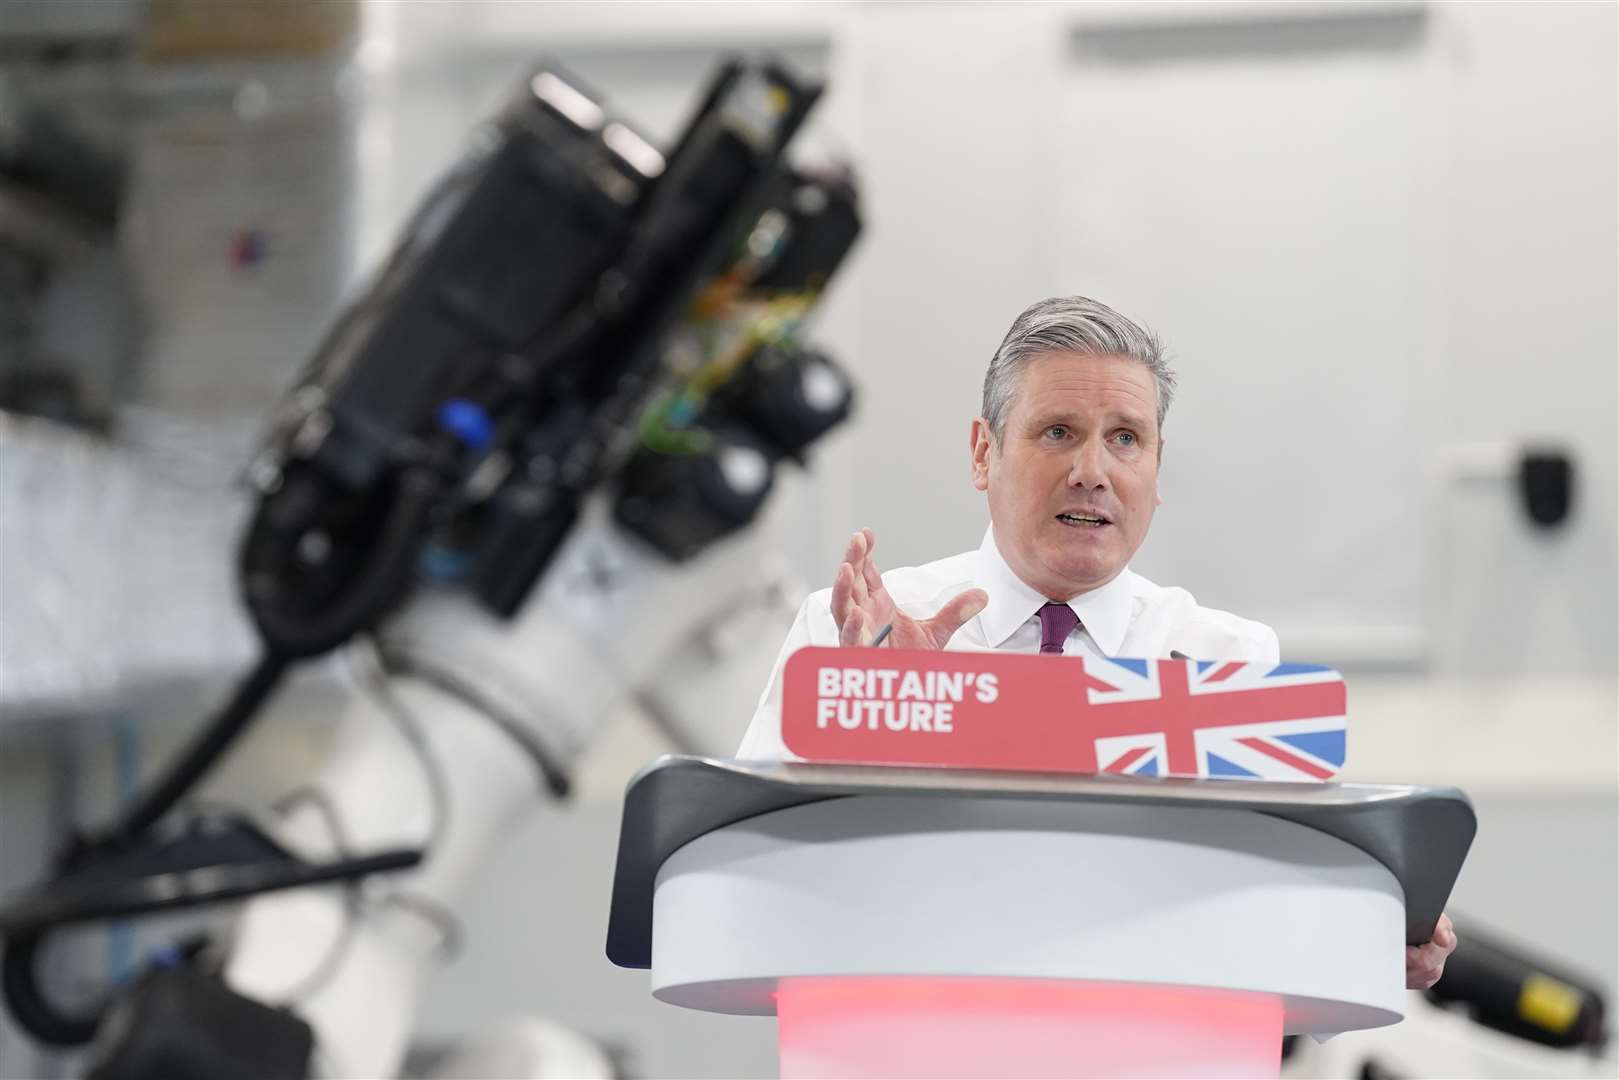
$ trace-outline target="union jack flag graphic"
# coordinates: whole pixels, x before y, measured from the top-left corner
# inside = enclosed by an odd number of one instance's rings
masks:
[[[1340,675],[1330,668],[1312,665],[1178,660],[1161,661],[1086,657],[1086,730],[1094,735],[1097,771],[1115,774],[1318,781],[1330,779],[1344,765],[1346,746],[1345,688]]]

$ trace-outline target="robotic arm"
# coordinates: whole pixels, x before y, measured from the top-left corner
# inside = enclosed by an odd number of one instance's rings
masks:
[[[774,650],[774,634],[719,633],[755,618],[784,622],[788,592],[755,524],[780,461],[793,459],[849,413],[853,387],[839,368],[795,333],[861,229],[849,178],[800,173],[782,155],[821,91],[773,65],[729,63],[667,157],[556,70],[538,69],[422,207],[370,287],[343,315],[274,419],[272,434],[248,473],[260,502],[241,549],[241,584],[264,654],[227,705],[114,827],[70,842],[51,880],[0,909],[7,1003],[28,1030],[56,1044],[98,1039],[96,1077],[387,1075],[399,1068],[424,973],[450,931],[444,907],[515,816],[535,804],[536,787],[561,796],[595,722],[628,699],[649,702],[685,739],[703,739],[677,683],[729,686],[720,663],[690,662],[717,642]],[[346,646],[356,689],[326,768],[290,799],[268,833],[243,820],[175,826],[170,813],[253,718],[293,664]],[[36,984],[36,946],[56,926],[252,895],[227,956],[203,976],[204,949],[179,971],[150,976],[109,1011],[67,1015]],[[356,883],[346,892],[294,888],[333,880]],[[387,881],[366,875],[415,868]]]
[[[737,659],[767,668],[788,609],[771,601],[767,580],[735,569],[762,563],[765,544],[753,533],[717,543],[677,574],[613,525],[604,508],[589,508],[534,596],[510,621],[498,621],[459,595],[420,596],[378,636],[376,650],[353,650],[357,697],[343,721],[339,750],[313,784],[323,798],[302,801],[277,833],[314,853],[334,855],[332,819],[340,820],[346,847],[374,851],[433,837],[420,869],[396,880],[378,881],[359,902],[329,890],[267,895],[249,902],[224,974],[229,986],[258,1000],[290,1003],[314,1028],[326,1076],[393,1076],[412,1026],[418,990],[448,944],[444,918],[462,885],[524,815],[534,811],[544,774],[492,717],[545,743],[544,754],[566,772],[590,735],[583,721],[610,714],[638,696],[658,695],[683,731],[693,731],[705,718],[677,708],[680,701],[701,698],[716,717],[748,715],[754,689],[732,676]],[[689,663],[696,627],[767,619],[774,625],[744,639],[757,656],[720,655],[700,665]],[[619,568],[610,582],[581,578],[605,553]],[[735,730],[713,733],[697,748],[729,754]],[[668,677],[674,655],[684,657],[678,681]],[[345,959],[322,974],[323,965],[340,950]],[[413,753],[408,741],[420,739],[425,752]],[[415,729],[402,738],[389,727]]]

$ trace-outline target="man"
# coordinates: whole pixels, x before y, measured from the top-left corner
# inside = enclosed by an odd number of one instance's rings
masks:
[[[780,734],[781,671],[788,656],[807,645],[866,646],[887,625],[893,647],[1168,658],[1174,652],[1199,659],[1277,662],[1278,638],[1268,626],[1199,604],[1183,589],[1158,586],[1127,568],[1144,539],[1160,500],[1157,483],[1163,448],[1162,427],[1176,383],[1156,336],[1103,304],[1083,297],[1059,297],[1038,302],[1019,315],[989,363],[981,410],[970,429],[972,482],[987,497],[990,525],[978,550],[882,575],[873,560],[876,537],[868,528],[854,534],[830,589],[811,594],[802,605],[737,755],[746,759],[791,760]],[[1407,985],[1423,989],[1437,981],[1456,936],[1444,916],[1431,944],[1407,950]]]

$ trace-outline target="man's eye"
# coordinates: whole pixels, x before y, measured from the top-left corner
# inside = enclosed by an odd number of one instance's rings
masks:
[[[1062,439],[1068,435],[1068,429],[1062,425],[1052,425],[1045,430],[1045,435],[1049,438]]]
[[[1115,438],[1122,441],[1123,445],[1132,446],[1136,445],[1138,440],[1133,432],[1124,431],[1116,434]]]

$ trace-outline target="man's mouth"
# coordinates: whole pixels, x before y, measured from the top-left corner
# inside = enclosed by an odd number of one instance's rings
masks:
[[[1076,513],[1059,513],[1055,519],[1070,527],[1083,528],[1098,528],[1112,524],[1107,517],[1098,514]]]

